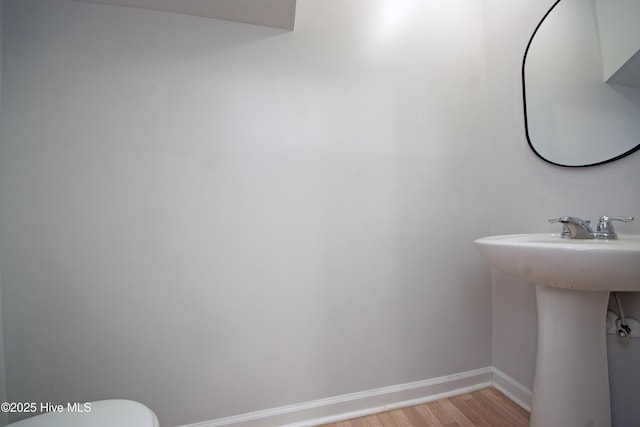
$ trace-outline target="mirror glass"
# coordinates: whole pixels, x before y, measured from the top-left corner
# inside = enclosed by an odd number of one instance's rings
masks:
[[[558,0],[543,18],[531,37],[524,59],[522,69],[526,132],[530,147],[539,157],[553,164],[572,167],[596,165],[618,159],[640,149],[640,49],[640,0]]]

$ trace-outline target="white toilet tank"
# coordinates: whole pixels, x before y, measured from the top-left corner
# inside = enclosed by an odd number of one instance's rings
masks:
[[[129,400],[114,399],[90,402],[79,405],[83,412],[75,411],[49,412],[6,425],[8,427],[130,427],[159,427],[156,415],[147,407],[141,403]]]

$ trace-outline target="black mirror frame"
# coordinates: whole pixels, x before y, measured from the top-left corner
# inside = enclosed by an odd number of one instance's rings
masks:
[[[545,14],[535,28],[527,44],[523,58],[521,71],[522,83],[523,108],[524,112],[524,121],[526,138],[529,146],[536,156],[546,162],[556,166],[571,168],[578,168],[602,165],[621,159],[639,150],[640,150],[640,143],[631,149],[621,154],[609,159],[602,161],[588,164],[578,165],[568,165],[554,162],[541,155],[535,148],[531,140],[529,133],[527,110],[526,95],[525,68],[528,52],[536,34],[547,17],[562,0],[556,0],[549,10]]]

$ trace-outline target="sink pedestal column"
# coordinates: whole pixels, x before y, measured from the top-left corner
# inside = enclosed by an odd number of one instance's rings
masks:
[[[536,293],[538,317],[538,333],[536,366],[530,427],[559,427],[563,426],[610,427],[611,423],[605,323],[609,291],[583,291],[536,285]]]

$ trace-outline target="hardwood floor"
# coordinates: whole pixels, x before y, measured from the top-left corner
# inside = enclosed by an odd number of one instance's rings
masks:
[[[385,412],[364,417],[335,423],[325,424],[319,427],[414,427],[418,426],[433,427],[527,427],[529,423],[529,414],[493,387],[489,387],[481,390],[458,396],[410,407]]]

